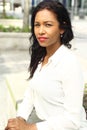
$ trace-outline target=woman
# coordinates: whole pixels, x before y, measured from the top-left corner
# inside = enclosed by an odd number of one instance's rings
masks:
[[[7,120],[9,121],[5,130],[84,130],[82,129],[87,130],[87,126],[86,115],[83,106],[82,107],[83,102],[83,98],[84,84],[82,74],[80,69],[79,64],[75,56],[71,50],[70,51],[71,46],[69,42],[73,39],[73,34],[70,20],[69,15],[67,11],[63,5],[56,1],[48,0],[46,1],[40,2],[35,9],[32,15],[31,24],[31,41],[32,45],[30,51],[31,55],[31,59],[29,69],[30,74],[29,81],[29,86],[24,96],[24,99],[17,113],[17,118]],[[26,121],[31,112],[34,106],[37,116],[43,121],[34,123],[31,124],[26,122]]]

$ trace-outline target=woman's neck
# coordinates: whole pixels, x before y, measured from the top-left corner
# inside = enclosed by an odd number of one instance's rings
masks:
[[[47,51],[46,57],[48,57],[48,58],[52,56],[61,45],[59,44],[55,45],[57,46],[51,46],[46,48],[46,53]]]
[[[52,56],[61,45],[59,43],[56,47],[52,47],[51,45],[51,47],[47,47],[46,49],[47,53],[45,57],[44,58],[43,63],[42,61],[42,66],[43,66],[48,63],[48,59]]]

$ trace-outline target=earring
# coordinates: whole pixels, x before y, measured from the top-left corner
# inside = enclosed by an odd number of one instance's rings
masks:
[[[60,34],[61,39],[63,36],[63,34]]]

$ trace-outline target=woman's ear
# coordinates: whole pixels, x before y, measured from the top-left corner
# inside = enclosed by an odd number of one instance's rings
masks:
[[[66,31],[64,29],[60,29],[60,35],[61,35]]]

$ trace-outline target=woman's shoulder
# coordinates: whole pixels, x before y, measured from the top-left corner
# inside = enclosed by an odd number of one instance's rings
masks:
[[[78,59],[75,53],[74,54],[74,50],[72,48],[70,49],[63,45],[62,47],[62,51],[63,55],[62,53],[63,57],[63,60],[67,60],[67,62],[75,62],[73,61],[78,62]]]

